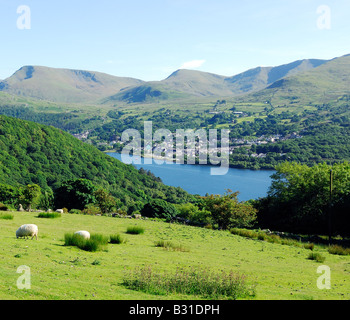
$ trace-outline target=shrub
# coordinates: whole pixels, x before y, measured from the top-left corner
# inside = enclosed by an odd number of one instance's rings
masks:
[[[314,243],[306,243],[308,244],[304,244],[304,248],[306,249],[310,249],[312,252],[314,249],[314,245],[315,247]]]
[[[259,232],[258,235],[258,240],[264,241],[268,241],[268,237],[265,233],[261,232]]]
[[[93,204],[88,204],[84,209],[83,211],[82,209],[82,213],[85,215],[97,215],[102,213],[99,207]]]
[[[165,272],[161,273],[157,271],[153,270],[151,266],[147,266],[142,268],[138,268],[124,275],[123,285],[132,290],[142,291],[150,294],[161,295],[175,294],[193,295],[211,299],[227,298],[232,299],[246,298],[255,296],[255,285],[248,285],[246,276],[232,271],[228,272],[223,271],[217,273],[207,268],[205,269],[189,267],[190,268],[177,268],[176,272],[172,274]]]
[[[0,182],[0,199],[1,203],[4,202],[7,204],[15,204],[17,201],[21,193],[21,188],[17,188],[9,185],[1,184]]]
[[[127,241],[118,234],[114,234],[116,235],[111,235],[110,238],[109,242],[112,244],[122,244],[127,243],[125,242]]]
[[[50,212],[48,213],[39,213],[38,218],[45,218],[52,219],[59,218],[61,217],[61,213],[55,212]]]
[[[272,243],[290,246],[293,246],[302,248],[309,249],[312,251],[314,250],[315,244],[313,243],[302,244],[298,241],[293,239],[287,238],[283,238],[277,235],[271,234],[269,235],[263,232],[257,232],[252,230],[233,228],[230,231],[230,233],[236,235],[244,237],[267,242]]]
[[[244,229],[232,228],[230,231],[230,233],[236,235],[248,238],[257,239],[258,233],[255,232],[251,230]]]
[[[82,214],[82,211],[78,209],[72,209],[68,212],[71,214]]]
[[[14,219],[14,215],[10,214],[0,214],[0,219],[5,220],[12,220]]]
[[[227,190],[227,192],[224,196],[216,195],[211,195],[206,197],[202,197],[204,209],[211,213],[211,217],[214,223],[218,224],[220,229],[228,230],[231,228],[247,228],[251,227],[255,224],[257,217],[257,211],[251,204],[244,202],[238,202],[238,192],[234,193],[233,194],[231,190]]]
[[[8,206],[3,204],[4,203],[0,203],[0,211],[8,211]]]
[[[97,188],[90,180],[84,179],[77,179],[63,182],[60,187],[56,191],[55,206],[59,208],[66,207],[70,209],[74,208],[83,210],[88,204],[96,203],[95,192]]]
[[[180,217],[184,219],[189,220],[191,224],[209,226],[213,222],[211,216],[211,212],[208,211],[204,209],[200,210],[199,207],[191,203],[188,203],[184,204],[176,205],[179,212],[178,217]]]
[[[320,254],[318,253],[310,253],[308,257],[309,260],[315,260],[317,262],[322,263],[324,262],[326,258]]]
[[[131,226],[127,228],[127,232],[126,233],[135,235],[139,234],[143,234],[145,230],[144,229],[144,228],[137,226]]]
[[[341,246],[337,245],[334,245],[330,247],[329,248],[328,252],[331,254],[336,255],[350,255],[350,248],[345,248]]]
[[[75,246],[83,250],[93,252],[103,250],[108,243],[109,242],[109,238],[99,234],[93,234],[89,240],[85,239],[79,235],[75,234],[67,234],[69,233],[65,234],[65,246]]]
[[[102,189],[100,189],[95,192],[95,194],[96,202],[102,213],[104,214],[112,212],[116,208],[117,204],[116,199],[106,191]]]
[[[179,212],[175,206],[163,200],[156,199],[146,204],[140,212],[142,216],[150,218],[154,218],[165,219],[168,221],[172,220],[172,218],[176,217]]]

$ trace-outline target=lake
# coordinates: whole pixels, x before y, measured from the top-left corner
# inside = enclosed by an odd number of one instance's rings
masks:
[[[144,164],[144,159],[141,159],[142,164],[133,164],[138,169],[143,168],[154,173],[154,175],[162,179],[163,183],[170,186],[179,187],[192,194],[197,194],[204,196],[207,194],[218,194],[223,195],[227,189],[240,192],[239,201],[246,201],[252,199],[257,199],[261,197],[265,197],[271,184],[271,180],[270,176],[275,172],[263,170],[259,171],[247,170],[230,168],[227,174],[222,176],[214,176],[210,175],[210,166],[192,165],[182,165],[170,162],[160,165],[154,162],[151,164]],[[121,154],[117,153],[107,153],[111,156],[121,161]],[[131,165],[132,157],[131,161],[127,163]]]

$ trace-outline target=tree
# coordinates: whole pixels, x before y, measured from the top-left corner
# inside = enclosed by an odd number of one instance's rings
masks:
[[[257,211],[251,204],[243,202],[238,202],[238,192],[233,193],[230,189],[224,196],[218,195],[211,195],[203,198],[203,204],[205,209],[211,212],[212,218],[214,223],[218,225],[219,228],[225,230],[236,227],[242,228],[247,227],[252,227],[256,220]]]
[[[32,207],[34,207],[38,204],[41,194],[41,187],[35,184],[30,184],[32,185],[28,185],[24,188],[23,193],[21,197],[21,200],[25,206],[28,211],[31,211]]]
[[[175,206],[163,200],[159,200],[157,199],[151,201],[145,205],[141,211],[142,216],[152,218],[156,218],[165,219],[169,221],[173,218],[178,214],[178,211]]]
[[[258,201],[257,206],[259,213],[259,226],[276,229],[281,231],[285,231],[310,234],[317,233],[327,234],[329,231],[329,210],[331,207],[334,214],[334,219],[333,232],[348,233],[344,225],[348,224],[349,218],[348,210],[350,201],[350,164],[346,162],[331,166],[323,163],[310,167],[296,163],[289,163],[287,162],[276,166],[276,172],[272,177],[272,184],[267,197]],[[333,173],[333,185],[331,191],[330,182],[330,173],[331,169]],[[332,191],[332,198],[330,195]]]
[[[104,190],[102,189],[100,189],[95,192],[96,203],[99,207],[102,213],[109,213],[116,209],[117,203],[115,198],[110,194]]]
[[[44,191],[40,197],[39,203],[39,207],[42,209],[47,210],[52,209],[54,204],[54,197],[53,193],[51,189]]]
[[[83,210],[87,204],[94,204],[97,202],[96,198],[95,193],[98,189],[90,180],[82,179],[78,179],[76,180],[70,180],[65,182],[56,190],[55,195],[56,196],[55,201],[56,207],[67,208],[70,210],[75,209]]]
[[[211,213],[203,208],[201,209],[196,205],[191,203],[187,203],[185,204],[177,205],[178,210],[179,212],[178,216],[186,220],[189,220],[191,224],[198,225],[210,225],[213,223]]]
[[[22,188],[17,188],[9,185],[1,184],[0,185],[0,201],[1,203],[10,204],[14,204],[18,199],[20,195],[21,190],[20,189]]]

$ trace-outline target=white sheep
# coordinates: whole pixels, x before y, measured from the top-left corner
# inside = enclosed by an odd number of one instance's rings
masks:
[[[32,241],[35,236],[37,241],[38,237],[38,228],[36,225],[32,224],[26,224],[28,225],[23,225],[16,231],[16,235],[17,239],[19,238],[23,238],[32,237]]]
[[[90,233],[87,231],[78,231],[73,234],[76,234],[82,237],[83,239],[88,240],[90,239]]]

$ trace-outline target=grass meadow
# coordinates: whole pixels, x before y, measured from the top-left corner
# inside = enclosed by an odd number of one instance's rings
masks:
[[[322,262],[310,258],[311,250],[303,247],[291,246],[242,237],[228,232],[211,230],[147,220],[134,220],[106,217],[63,214],[59,219],[39,219],[35,213],[27,213],[13,212],[13,219],[0,219],[0,300],[156,300],[202,300],[208,298],[195,292],[183,290],[174,291],[166,289],[159,291],[136,290],[131,286],[125,286],[125,282],[131,281],[127,275],[136,275],[139,270],[151,270],[171,277],[171,281],[178,281],[174,277],[179,270],[196,270],[200,279],[202,270],[214,275],[224,274],[227,281],[236,273],[244,276],[246,284],[254,286],[255,295],[243,299],[268,300],[348,300],[350,296],[350,256],[333,255],[328,253],[327,248],[315,246],[312,252],[323,257]],[[108,237],[119,235],[124,241],[111,241],[100,250],[93,252],[65,245],[65,234],[70,234],[80,230],[86,230],[93,234]],[[38,241],[16,239],[15,233],[19,226],[32,223],[37,224],[39,228]],[[319,290],[316,282],[320,276],[316,271],[322,264],[331,268],[331,290]],[[30,267],[31,279],[31,289],[17,289],[17,280],[22,275],[16,272],[20,266]],[[133,227],[142,228],[145,232],[137,234],[126,233]],[[165,244],[177,244],[166,251]],[[182,251],[175,248],[187,248]]]

